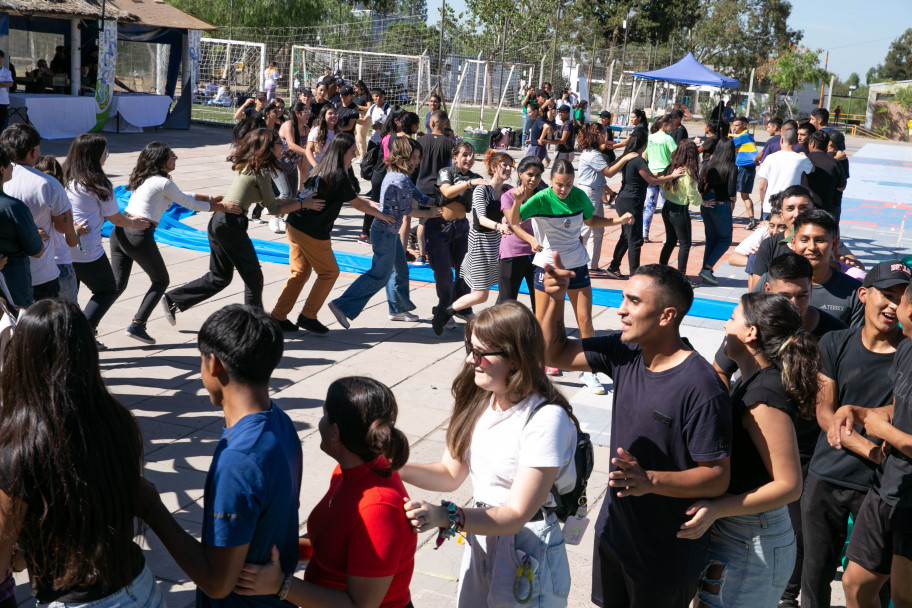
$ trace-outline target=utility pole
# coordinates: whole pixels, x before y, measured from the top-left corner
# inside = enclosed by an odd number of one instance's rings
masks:
[[[557,38],[561,8],[561,4],[560,0],[557,0],[557,9],[555,12],[554,28],[550,66],[550,74],[549,79],[553,87],[554,79],[554,72],[555,54],[557,43]]]
[[[818,103],[818,108],[822,108],[823,104],[823,95],[825,83],[821,78],[821,85],[819,98]],[[829,52],[827,50],[826,54],[825,59],[824,71],[826,71],[828,64],[828,56]]]
[[[443,94],[442,83],[443,66],[444,64],[443,57],[444,35],[445,10],[446,6],[446,0],[441,0],[440,25],[440,35],[438,59],[438,91],[441,97],[441,102],[445,99]]]

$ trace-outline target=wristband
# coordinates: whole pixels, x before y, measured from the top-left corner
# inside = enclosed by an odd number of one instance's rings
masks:
[[[457,532],[461,531],[464,527],[465,523],[465,515],[464,510],[451,501],[442,500],[440,504],[446,508],[449,523],[448,527],[439,529],[435,549],[440,547],[447,539],[455,536]]]
[[[285,601],[289,591],[293,576],[293,574],[288,574],[285,578],[279,592],[275,594],[277,598],[281,601]]]

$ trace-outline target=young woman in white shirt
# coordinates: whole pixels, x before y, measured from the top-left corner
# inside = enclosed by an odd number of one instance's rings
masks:
[[[564,540],[551,493],[552,487],[567,493],[576,482],[574,458],[578,424],[569,404],[544,373],[544,342],[539,325],[529,309],[513,300],[484,310],[466,324],[466,361],[453,384],[454,410],[447,432],[447,448],[438,464],[407,464],[399,471],[403,481],[432,492],[454,492],[471,476],[475,507],[464,509],[446,501],[439,505],[412,499],[405,504],[406,515],[418,533],[441,528],[440,540],[464,532],[467,542],[459,578],[458,607],[530,605],[539,606],[566,606],[570,585],[570,575]],[[544,404],[540,410],[530,419],[535,407]],[[517,563],[524,571],[517,578]]]
[[[165,142],[156,141],[148,143],[141,152],[130,177],[128,188],[132,193],[125,211],[127,217],[145,221],[145,228],[117,227],[112,231],[110,239],[111,259],[118,295],[126,289],[135,261],[151,279],[151,284],[125,334],[147,344],[154,344],[155,340],[145,332],[146,322],[167,289],[170,280],[168,271],[154,239],[154,232],[163,214],[173,202],[192,210],[241,214],[241,207],[233,203],[222,204],[222,195],[215,196],[182,192],[170,178],[170,173],[175,170],[177,156]]]

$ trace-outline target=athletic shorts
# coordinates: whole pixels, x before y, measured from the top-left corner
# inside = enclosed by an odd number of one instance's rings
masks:
[[[876,491],[870,490],[866,495],[855,521],[846,553],[847,558],[873,573],[890,575],[893,554],[912,559],[912,509],[892,506],[885,502]]]
[[[587,287],[591,287],[591,283],[588,265],[584,265],[579,267],[570,269],[575,273],[574,277],[570,279],[570,283],[568,289],[573,290],[582,289]],[[544,269],[536,266],[535,269],[533,279],[534,288],[538,291],[544,291],[543,281],[544,275]]]
[[[745,166],[743,167],[737,167],[737,192],[750,194],[753,190],[756,171],[756,166]]]

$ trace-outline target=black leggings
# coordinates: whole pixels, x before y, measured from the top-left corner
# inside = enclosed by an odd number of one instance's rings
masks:
[[[135,261],[151,279],[151,286],[144,297],[134,318],[137,322],[145,324],[169,285],[169,274],[154,238],[155,226],[143,230],[115,227],[110,239],[111,255],[111,263],[116,282],[118,297],[126,289]]]
[[[78,282],[87,286],[92,293],[92,297],[85,307],[84,312],[92,328],[96,329],[101,319],[117,299],[118,293],[116,281],[109,261],[106,254],[91,262],[72,263]]]
[[[500,258],[499,263],[499,275],[497,304],[510,300],[517,300],[521,284],[524,280],[529,292],[533,313],[535,309],[534,284],[534,268],[530,254],[509,258]]]
[[[660,264],[667,265],[674,247],[679,244],[678,259],[678,269],[681,273],[686,275],[687,264],[692,243],[692,228],[688,205],[679,205],[666,200],[662,210],[662,217],[666,233],[666,241],[661,250],[659,260]]]
[[[640,265],[640,253],[643,243],[643,213],[645,200],[635,200],[618,198],[615,203],[616,213],[620,216],[629,212],[635,217],[632,224],[623,225],[609,268],[614,271],[619,271],[621,262],[625,254],[628,254],[629,274],[633,274]]]

